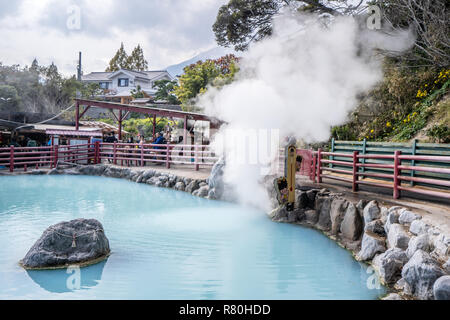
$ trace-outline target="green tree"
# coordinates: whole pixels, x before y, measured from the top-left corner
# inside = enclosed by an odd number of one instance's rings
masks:
[[[106,72],[114,72],[119,70],[120,69],[128,69],[128,65],[129,59],[128,55],[125,50],[122,42],[120,47],[114,56],[110,61],[108,68],[107,67]]]
[[[140,85],[137,85],[136,89],[131,90],[131,95],[134,99],[143,98],[145,97],[145,95],[143,91],[142,90]]]
[[[148,69],[148,63],[145,59],[143,51],[140,45],[138,45],[132,52],[130,56],[128,57],[127,66],[129,69],[139,71],[144,71]]]
[[[233,55],[227,55],[227,56],[214,60],[199,61],[184,68],[184,74],[179,79],[179,83],[174,88],[174,92],[176,96],[182,103],[185,110],[193,110],[193,103],[198,94],[205,92],[208,85],[219,86],[219,87],[232,81],[238,69],[236,65],[238,58]]]
[[[309,12],[326,13],[335,15],[346,14],[350,14],[357,11],[364,2],[343,0],[332,0],[328,1],[316,0],[229,0],[228,3],[220,7],[213,29],[218,44],[225,47],[234,46],[237,51],[246,50],[249,44],[254,41],[258,41],[272,34],[272,20],[275,15],[279,13],[281,9],[287,6],[297,6],[299,11]]]
[[[181,103],[175,95],[174,92],[175,86],[177,85],[177,81],[174,80],[172,81],[164,79],[165,80],[159,80],[155,82],[155,85],[157,89],[157,91],[155,95],[156,100],[162,100],[166,101],[170,104],[174,104],[177,105],[181,104]]]

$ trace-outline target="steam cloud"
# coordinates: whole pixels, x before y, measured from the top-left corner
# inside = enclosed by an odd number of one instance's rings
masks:
[[[396,37],[376,35],[376,43],[372,42],[370,37],[372,33],[360,30],[357,22],[352,17],[324,18],[313,16],[286,14],[274,21],[274,31],[273,36],[254,44],[244,55],[240,63],[240,71],[233,83],[220,89],[211,88],[200,98],[198,103],[207,113],[226,121],[227,125],[222,128],[216,139],[226,143],[216,143],[216,151],[225,155],[226,165],[224,172],[225,182],[231,185],[243,203],[259,207],[266,210],[270,208],[269,198],[260,182],[263,163],[252,163],[236,161],[236,157],[245,152],[235,140],[231,139],[229,133],[233,132],[241,137],[240,142],[246,141],[248,148],[255,143],[245,138],[245,133],[252,129],[257,133],[266,130],[269,134],[278,130],[280,139],[290,135],[307,142],[324,141],[328,140],[331,127],[343,123],[357,104],[357,95],[372,88],[382,77],[379,59],[374,59],[373,48],[392,47],[400,51],[412,46],[410,41],[399,42]],[[272,147],[270,158],[276,159],[277,148]],[[268,141],[258,138],[258,149]],[[398,36],[404,39],[404,34]]]

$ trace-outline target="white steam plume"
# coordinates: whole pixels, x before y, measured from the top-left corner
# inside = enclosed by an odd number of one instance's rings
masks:
[[[381,79],[382,73],[378,62],[365,56],[357,55],[362,52],[359,44],[370,42],[366,37],[361,42],[356,21],[349,17],[340,17],[326,23],[315,16],[283,15],[274,22],[274,35],[253,45],[244,55],[240,63],[241,70],[233,83],[219,90],[211,87],[199,100],[199,104],[207,114],[213,115],[227,122],[227,126],[221,130],[225,144],[221,145],[226,158],[225,181],[231,184],[242,202],[265,209],[269,209],[269,200],[263,188],[260,184],[262,164],[236,163],[236,154],[242,152],[225,132],[241,133],[246,129],[263,130],[278,129],[280,138],[293,135],[307,142],[322,141],[329,139],[330,127],[343,123],[351,110],[357,106],[357,95],[370,89]],[[377,43],[382,43],[381,38],[377,36]],[[258,145],[267,143],[259,139]]]

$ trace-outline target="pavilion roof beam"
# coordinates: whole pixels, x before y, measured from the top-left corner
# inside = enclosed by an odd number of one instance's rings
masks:
[[[191,113],[182,111],[178,111],[163,109],[148,107],[130,105],[111,102],[98,101],[92,100],[80,99],[76,99],[80,105],[87,105],[104,108],[111,109],[123,110],[127,111],[147,114],[166,117],[171,117],[184,119],[188,115],[190,119],[202,121],[206,121],[223,123],[223,121],[218,120],[218,119],[201,114],[195,113]]]

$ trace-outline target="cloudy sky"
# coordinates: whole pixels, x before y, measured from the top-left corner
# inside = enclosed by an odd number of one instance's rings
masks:
[[[35,56],[41,64],[46,65],[54,61],[62,72],[68,75],[75,73],[78,52],[83,51],[83,72],[103,71],[122,42],[129,54],[138,43],[143,47],[150,69],[160,69],[186,60],[201,52],[215,47],[214,35],[211,28],[220,6],[228,0],[55,0],[0,0],[0,63],[10,64],[30,65]]]

